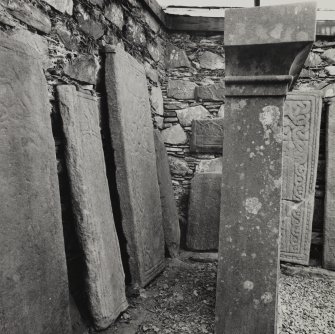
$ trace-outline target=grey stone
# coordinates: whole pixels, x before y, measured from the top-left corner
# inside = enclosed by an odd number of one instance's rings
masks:
[[[107,50],[106,59],[106,85],[110,123],[110,127],[115,158],[117,187],[119,192],[122,217],[122,224],[126,239],[129,257],[129,264],[132,282],[144,286],[163,270],[165,265],[164,256],[164,238],[162,222],[162,212],[160,202],[160,196],[157,175],[155,149],[148,90],[144,67],[126,52],[118,48]]]
[[[304,67],[318,67],[322,62],[322,60],[320,56],[316,53],[310,52],[307,59],[306,60],[304,65],[306,66]]]
[[[0,36],[1,79],[0,152],[0,185],[1,199],[0,205],[1,217],[0,250],[1,256],[0,262],[1,272],[0,288],[1,300],[1,312],[0,331],[4,333],[19,334],[23,333],[32,334],[71,333],[67,276],[59,191],[54,141],[52,134],[50,115],[51,111],[46,80],[39,59],[39,55],[25,44]]]
[[[200,86],[196,88],[196,98],[199,99],[211,101],[224,101],[225,97],[225,87],[224,82],[214,84],[210,85]]]
[[[167,96],[170,97],[178,99],[194,99],[195,97],[195,88],[199,86],[193,82],[184,80],[171,80],[171,78],[168,82],[167,92]]]
[[[100,7],[101,8],[103,8],[105,4],[105,0],[90,0],[88,1],[94,5],[96,5]]]
[[[224,118],[224,111],[225,109],[224,104],[222,104],[218,112],[218,117],[223,118]]]
[[[97,78],[97,74],[100,66],[96,58],[92,55],[87,55],[81,54],[76,58],[72,61],[66,64],[64,68],[64,73],[70,77],[76,80],[93,84],[96,84]]]
[[[322,53],[321,58],[325,60],[328,64],[332,65],[335,64],[335,50],[334,48],[330,48],[332,49],[329,49],[323,52],[323,55]]]
[[[160,190],[160,194],[162,209],[163,223],[165,243],[171,257],[177,257],[179,253],[180,243],[180,233],[178,213],[173,191],[167,152],[163,142],[159,131],[155,129],[154,134],[156,155],[157,171]]]
[[[176,111],[179,120],[181,125],[187,127],[187,126],[191,126],[193,120],[197,120],[206,118],[211,117],[211,115],[208,110],[201,105],[197,105],[199,106],[190,107],[185,109],[177,110]]]
[[[284,106],[283,131],[282,184],[281,217],[281,260],[288,262],[303,264],[308,264],[311,243],[315,190],[319,149],[320,126],[322,103],[321,92],[316,93],[308,92],[294,92],[288,94]]]
[[[163,129],[164,125],[164,117],[158,116],[154,116],[154,118],[156,125],[159,129]]]
[[[156,38],[155,42],[149,42],[147,46],[148,50],[149,53],[151,57],[155,62],[159,62],[163,59],[164,53],[164,42],[160,38]]]
[[[333,97],[329,102],[328,107],[326,131],[326,179],[325,186],[324,219],[324,235],[323,258],[323,265],[325,269],[335,270],[335,100]]]
[[[160,85],[156,86],[152,86],[151,88],[150,97],[151,104],[155,111],[155,114],[162,116],[163,116],[164,112],[163,99],[163,97]]]
[[[75,16],[81,30],[85,33],[92,37],[95,41],[104,35],[105,29],[101,22],[100,22],[96,20],[87,13],[85,11],[81,5],[77,5],[77,12]]]
[[[188,139],[186,134],[182,127],[178,124],[177,124],[162,131],[162,137],[165,143],[178,145],[179,144],[186,144],[188,141]]]
[[[213,70],[221,69],[225,69],[225,59],[221,56],[212,52],[208,51],[206,51],[199,57],[199,61],[201,68]]]
[[[84,254],[87,273],[86,283],[87,287],[87,299],[95,328],[104,329],[111,325],[114,321],[128,306],[125,294],[125,278],[121,260],[118,238],[116,232],[109,191],[99,123],[99,100],[89,94],[77,92],[75,86],[57,86],[61,118],[66,140],[65,148],[67,169],[69,174],[71,188],[72,202],[74,206],[74,213],[79,241]]]
[[[117,3],[113,2],[111,2],[107,7],[106,5],[104,12],[104,16],[111,22],[121,30],[124,24],[124,19],[122,7]]]
[[[58,22],[56,26],[56,32],[58,36],[60,41],[64,44],[65,48],[70,49],[68,50],[74,51],[78,50],[79,43],[80,39],[79,37],[75,36],[67,29],[65,25],[64,25],[60,22]]]
[[[51,22],[48,15],[42,11],[38,8],[29,3],[25,2],[21,0],[12,0],[10,1],[2,1],[2,4],[9,12],[12,15],[17,19],[27,24],[40,31],[48,34],[51,30]]]
[[[143,27],[129,16],[127,20],[126,27],[125,31],[126,37],[130,42],[140,45],[146,45],[146,39]]]
[[[191,64],[187,56],[185,51],[181,49],[170,43],[168,43],[166,47],[165,60],[165,65],[167,69],[170,69],[182,67],[191,67]]]
[[[312,70],[302,69],[299,76],[301,78],[310,78],[315,77],[315,73]]]
[[[201,173],[199,174],[195,174],[192,180],[189,203],[188,219],[186,243],[188,248],[194,250],[202,251],[217,250],[219,243],[220,204],[221,194],[221,183],[222,173]]]
[[[161,25],[160,24],[152,14],[145,10],[143,13],[144,19],[145,21],[153,32],[156,34],[160,31],[161,27]]]
[[[198,166],[197,167],[197,173],[222,173],[222,166],[223,168],[222,158],[214,158],[216,159],[206,160],[201,160]]]
[[[54,8],[62,13],[66,13],[70,15],[72,15],[73,9],[73,1],[71,0],[42,0]]]
[[[147,78],[156,83],[160,80],[159,79],[158,72],[154,69],[151,66],[148,62],[145,62],[144,65],[146,73]]]
[[[5,25],[12,27],[14,27],[18,24],[17,23],[13,18],[6,10],[0,2],[0,22]]]
[[[214,118],[216,119],[200,120],[194,120],[192,123],[192,127],[191,144],[190,146],[191,152],[202,153],[215,153],[222,154],[223,143],[224,137],[224,120],[221,118]]]
[[[173,156],[170,156],[168,157],[169,161],[170,170],[173,175],[182,176],[190,175],[192,174],[192,170],[189,167],[186,161],[183,159],[178,158]]]
[[[326,71],[328,75],[334,76],[335,74],[335,66],[326,66],[325,68],[325,72]]]
[[[334,97],[335,97],[335,84],[330,84],[322,88],[322,92],[323,92],[325,98]]]

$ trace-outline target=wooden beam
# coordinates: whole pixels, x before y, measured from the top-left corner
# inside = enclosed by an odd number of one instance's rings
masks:
[[[318,21],[317,20],[316,31],[316,35],[319,36],[335,36],[335,20],[322,20]]]
[[[156,0],[141,0],[144,4],[157,19],[162,23],[164,27],[167,27],[165,17],[166,15],[161,7]]]

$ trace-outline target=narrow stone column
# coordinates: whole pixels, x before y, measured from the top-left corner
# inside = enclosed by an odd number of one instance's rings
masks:
[[[226,69],[225,139],[223,145],[223,172],[221,206],[219,250],[219,260],[216,308],[216,334],[276,334],[277,300],[277,287],[279,268],[280,209],[282,162],[282,129],[283,107],[286,94],[295,77],[299,74],[302,65],[311,47],[315,33],[315,3],[302,3],[291,5],[227,10],[225,21]]]

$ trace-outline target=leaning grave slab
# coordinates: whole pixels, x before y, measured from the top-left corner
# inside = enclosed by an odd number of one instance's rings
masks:
[[[148,91],[144,67],[131,56],[119,48],[106,48],[106,85],[112,142],[115,156],[117,188],[119,193],[122,217],[122,225],[127,241],[127,245],[132,282],[144,286],[163,270],[165,265],[164,256],[164,238],[162,222],[162,214],[157,174],[154,140]]]
[[[95,327],[100,330],[106,328],[128,307],[125,293],[125,279],[122,265],[118,239],[116,233],[109,191],[99,123],[99,100],[87,93],[77,92],[75,86],[69,85],[62,85],[57,87],[60,113],[62,118],[64,132],[66,140],[66,163],[70,180],[72,201],[78,236],[84,254],[87,271],[86,285],[91,316]]]
[[[71,333],[69,313],[69,301],[67,275],[62,227],[60,201],[54,141],[52,135],[50,115],[51,111],[46,80],[37,54],[26,45],[8,38],[0,36],[1,103],[0,120],[0,185],[1,197],[0,205],[1,217],[0,250],[1,254],[0,261],[1,274],[0,287],[0,332],[15,334],[36,334]]]
[[[301,3],[290,5],[227,10],[225,18],[226,89],[225,122],[230,125],[225,130],[225,138],[223,145],[225,164],[222,177],[222,188],[219,247],[219,259],[216,306],[216,333],[245,334],[272,334],[277,332],[277,290],[279,270],[280,210],[282,163],[282,121],[284,100],[290,85],[300,71],[314,40],[316,8],[316,3]]]

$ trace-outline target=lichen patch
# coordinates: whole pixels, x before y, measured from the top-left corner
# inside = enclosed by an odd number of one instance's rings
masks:
[[[257,197],[250,197],[252,198],[247,198],[245,202],[245,207],[247,211],[248,212],[256,215],[258,213],[262,206],[262,204]]]

